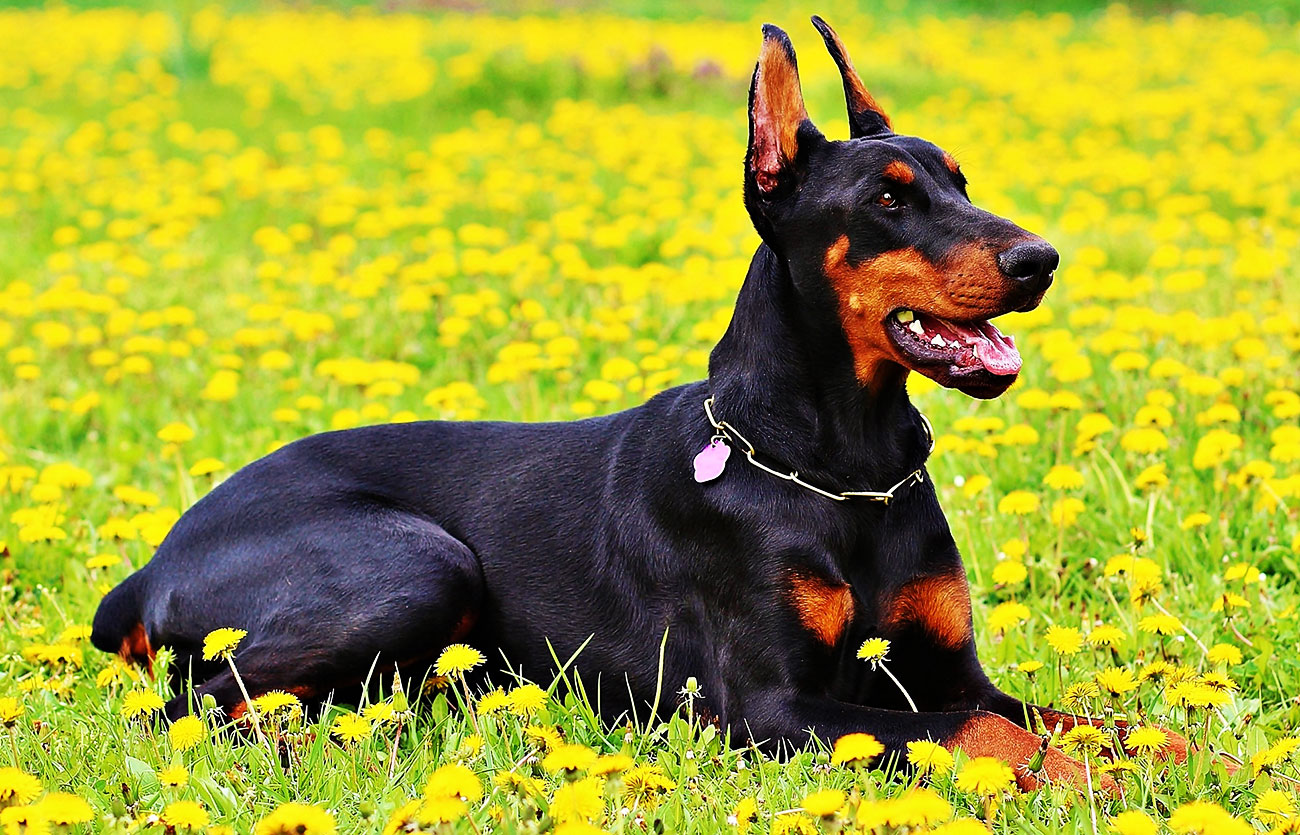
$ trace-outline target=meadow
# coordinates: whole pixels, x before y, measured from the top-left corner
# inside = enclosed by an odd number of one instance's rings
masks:
[[[1021,381],[999,401],[977,402],[912,375],[913,401],[928,415],[938,435],[929,466],[968,566],[981,658],[1007,691],[1095,716],[1125,715],[1190,737],[1203,751],[1171,767],[1138,748],[1102,761],[1086,739],[1060,740],[1125,787],[1121,797],[1084,794],[1066,785],[1018,795],[1001,774],[918,749],[919,769],[900,772],[832,740],[781,762],[730,744],[692,713],[690,688],[666,682],[664,699],[682,704],[677,716],[650,727],[601,727],[589,706],[549,680],[486,693],[469,692],[460,672],[479,660],[471,650],[444,657],[443,673],[422,693],[305,713],[290,694],[267,694],[256,736],[213,709],[168,727],[159,716],[164,686],[87,644],[90,619],[101,595],[147,559],[180,513],[234,469],[304,434],[389,420],[570,419],[626,408],[704,372],[757,242],[740,200],[746,89],[759,44],[758,20],[676,21],[599,14],[506,17],[323,9],[224,11],[48,8],[0,11],[0,832],[1300,832],[1300,29],[1285,21],[1188,14],[1142,16],[1118,6],[1074,15],[905,16],[896,4],[874,16],[783,8],[764,16],[787,27],[800,51],[800,67],[813,119],[833,139],[847,136],[839,81],[806,16],[825,13],[900,131],[926,137],[953,152],[977,203],[1045,236],[1060,249],[1057,283],[1040,309],[1000,320],[1026,357]]]

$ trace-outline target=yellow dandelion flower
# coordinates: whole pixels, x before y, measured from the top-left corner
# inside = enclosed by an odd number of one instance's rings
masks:
[[[1168,821],[1168,828],[1177,835],[1252,835],[1254,829],[1247,823],[1234,817],[1220,806],[1207,801],[1195,801],[1183,805],[1174,810]]]
[[[1073,655],[1081,650],[1083,643],[1083,635],[1077,628],[1055,625],[1048,628],[1046,635],[1046,640],[1049,646],[1057,653],[1061,655]]]
[[[1206,526],[1212,521],[1212,517],[1206,512],[1201,511],[1199,512],[1194,512],[1184,517],[1180,522],[1180,526],[1182,530],[1194,530]]]
[[[1243,657],[1241,650],[1233,645],[1222,643],[1218,643],[1209,648],[1207,655],[1208,660],[1215,665],[1234,666],[1242,663]]]
[[[547,699],[546,691],[534,684],[526,684],[512,690],[508,694],[508,708],[511,713],[522,716],[531,716],[538,712],[546,703]]]
[[[1093,701],[1097,699],[1100,694],[1100,689],[1091,679],[1070,684],[1062,695],[1062,702],[1068,710],[1078,713],[1087,713]]]
[[[1073,490],[1081,488],[1085,482],[1083,474],[1071,465],[1060,464],[1052,467],[1044,477],[1043,482],[1045,486],[1057,490]]]
[[[99,570],[113,567],[122,563],[122,557],[116,554],[108,553],[102,553],[89,558],[84,562],[87,568],[93,570]]]
[[[37,805],[42,816],[51,823],[61,826],[70,826],[91,821],[94,817],[94,812],[91,806],[82,798],[73,794],[61,792],[51,792],[41,799]]]
[[[502,689],[497,688],[479,697],[475,706],[476,711],[482,715],[490,715],[507,708],[510,704],[510,699]]]
[[[189,469],[189,475],[196,477],[200,477],[214,474],[225,469],[225,464],[218,459],[210,457],[205,457],[194,463]]]
[[[834,744],[831,761],[836,765],[845,765],[851,767],[865,767],[885,750],[883,745],[872,735],[865,733],[853,733],[840,737]]]
[[[210,661],[219,657],[224,658],[231,657],[241,641],[248,635],[246,630],[231,628],[219,628],[207,634],[205,638],[202,653],[204,660]]]
[[[187,770],[183,765],[177,764],[173,764],[158,771],[158,779],[161,785],[178,788],[188,785],[189,775]]]
[[[1065,751],[1073,756],[1083,759],[1096,757],[1109,742],[1104,732],[1090,724],[1078,724],[1062,735],[1061,740],[1061,746]]]
[[[739,835],[746,835],[758,817],[758,808],[756,800],[749,795],[739,800],[728,822],[737,827]]]
[[[1143,617],[1138,623],[1138,627],[1141,631],[1151,634],[1166,636],[1178,634],[1181,630],[1181,621],[1176,617],[1162,613]]]
[[[336,717],[331,726],[331,735],[346,744],[354,743],[368,738],[371,734],[373,729],[370,721],[354,713],[346,713]]]
[[[807,795],[802,802],[802,808],[812,816],[823,818],[834,816],[843,809],[847,799],[844,792],[836,789],[825,789]]]
[[[1149,491],[1160,489],[1167,486],[1170,480],[1167,473],[1167,465],[1162,462],[1146,467],[1134,479],[1135,486],[1140,490]]]
[[[770,831],[772,835],[817,835],[818,829],[812,818],[803,813],[777,815],[772,822]]]
[[[0,700],[0,725],[6,728],[10,728],[14,727],[25,713],[25,707],[21,701],[14,697],[2,697]]]
[[[928,835],[987,835],[988,830],[984,823],[970,818],[965,818],[949,822],[930,830]]]
[[[1141,726],[1130,728],[1124,736],[1125,747],[1132,752],[1139,755],[1151,756],[1163,749],[1169,740],[1167,733],[1158,728]]]
[[[988,618],[988,626],[996,634],[1003,634],[1013,628],[1029,620],[1031,612],[1027,606],[1015,601],[1005,601],[994,608]]]
[[[525,736],[534,742],[543,750],[551,750],[563,744],[564,740],[559,731],[552,727],[540,725],[529,725],[524,730]]]
[[[907,760],[920,774],[927,774],[933,772],[946,772],[952,769],[954,762],[952,754],[943,745],[927,740],[915,740],[907,743]]]
[[[311,805],[292,802],[281,805],[271,813],[259,820],[254,829],[254,835],[336,835],[337,830],[334,817],[327,811]]]
[[[172,746],[177,751],[182,752],[190,750],[202,742],[207,736],[207,728],[201,719],[192,715],[187,715],[175,721],[168,729],[168,736]]]
[[[1110,668],[1096,673],[1095,680],[1098,687],[1112,696],[1117,697],[1136,689],[1138,685],[1138,681],[1132,672],[1123,668]]]
[[[1110,820],[1110,831],[1116,835],[1157,835],[1158,829],[1156,822],[1143,812],[1135,810],[1123,811]]]
[[[992,578],[995,584],[1006,586],[1018,585],[1027,579],[1028,571],[1024,564],[1015,559],[1006,559],[998,562],[993,569]]]
[[[589,821],[602,815],[604,811],[604,778],[593,776],[584,779],[568,782],[557,788],[549,806],[551,814],[558,822]]]
[[[1040,661],[1034,660],[1028,660],[1017,664],[1018,671],[1028,676],[1032,676],[1043,668],[1044,664]]]
[[[599,756],[588,770],[590,774],[606,776],[621,773],[633,767],[635,763],[632,757],[619,753]]]
[[[991,480],[988,476],[981,474],[977,474],[967,478],[961,486],[963,495],[967,498],[972,498],[987,488],[991,485]]]
[[[361,712],[362,717],[374,723],[380,724],[393,721],[396,719],[399,712],[391,701],[381,701],[366,706]]]
[[[1090,646],[1097,647],[1103,646],[1114,649],[1124,644],[1127,639],[1126,633],[1117,627],[1110,625],[1101,625],[1091,630],[1087,636],[1087,641]]]
[[[265,718],[270,718],[286,714],[293,714],[301,710],[302,702],[296,695],[280,690],[272,690],[254,698],[252,702],[260,717]]]
[[[863,642],[857,652],[857,659],[868,661],[874,669],[876,664],[884,661],[890,648],[890,642],[882,638],[869,638]]]
[[[958,771],[956,785],[960,790],[987,798],[997,796],[1010,789],[1015,783],[1014,774],[1009,766],[1000,759],[985,756],[972,758]]]
[[[11,806],[21,806],[29,803],[40,794],[42,787],[41,781],[36,777],[28,774],[17,768],[11,767],[0,767],[0,808]]]
[[[480,651],[464,644],[451,644],[442,651],[437,660],[435,671],[438,676],[448,676],[461,675],[484,663],[485,657]]]
[[[625,772],[623,779],[627,792],[631,798],[651,807],[657,805],[661,795],[676,788],[677,784],[666,775],[659,765],[639,765]]]
[[[1280,826],[1288,821],[1295,819],[1297,810],[1293,800],[1287,793],[1275,789],[1271,789],[1262,793],[1256,800],[1253,811],[1254,818],[1269,827]]]
[[[172,829],[187,829],[196,830],[205,828],[210,821],[210,817],[201,804],[194,801],[186,801],[182,800],[168,804],[161,813],[160,818],[164,825]]]
[[[570,743],[557,746],[548,753],[542,762],[543,768],[551,772],[571,772],[584,771],[590,768],[596,760],[597,756],[596,752],[584,745]]]
[[[1040,507],[1040,500],[1038,496],[1028,491],[1018,490],[1008,494],[1001,499],[998,504],[998,512],[1004,515],[1016,515],[1025,516],[1033,513]]]
[[[152,691],[142,690],[134,690],[125,694],[120,713],[127,719],[132,719],[142,716],[151,714],[163,708],[165,703],[161,697]]]
[[[471,803],[476,802],[482,798],[483,788],[479,777],[468,767],[458,763],[452,763],[440,767],[431,774],[424,791],[425,798],[446,797],[456,797]]]
[[[167,443],[181,444],[187,442],[195,437],[195,432],[191,427],[183,423],[178,422],[174,422],[166,425],[158,431],[157,436],[159,439]]]

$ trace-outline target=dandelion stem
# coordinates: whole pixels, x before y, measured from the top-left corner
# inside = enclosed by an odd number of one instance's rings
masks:
[[[276,759],[274,750],[270,750],[268,740],[262,730],[257,710],[233,660],[233,655],[225,652],[225,657],[245,703],[246,709],[250,717],[256,735],[260,743],[267,745],[274,761]]]
[[[1208,649],[1202,641],[1179,619],[1177,619],[1179,624],[1182,629],[1195,643],[1204,655],[1208,655]],[[1150,602],[1162,613],[1170,617],[1174,617],[1153,597]]]
[[[397,755],[401,737],[403,730],[404,716],[399,714],[396,724],[396,729],[391,750],[388,768],[387,779],[388,784],[392,783],[395,772]]]
[[[879,662],[879,666],[894,683],[903,695],[914,713],[919,713],[918,708],[907,690],[883,662]]]
[[[1088,794],[1090,819],[1091,827],[1093,835],[1098,835],[1097,817],[1095,800],[1090,768],[1090,758],[1086,753],[1083,757]]]
[[[1227,618],[1227,623],[1230,629],[1239,640],[1249,647],[1254,648],[1254,644],[1238,630],[1235,624],[1231,618]]]
[[[8,734],[13,758],[13,764],[15,768],[21,768],[22,766],[16,739],[16,729],[10,726]]]

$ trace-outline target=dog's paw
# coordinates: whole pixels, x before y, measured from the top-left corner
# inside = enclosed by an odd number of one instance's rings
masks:
[[[1048,783],[1070,785],[1082,791],[1087,790],[1089,773],[1083,763],[1068,756],[1056,748],[1043,749],[1043,739],[999,715],[978,711],[946,744],[949,748],[960,749],[969,757],[988,756],[1003,760],[1012,766],[1018,787],[1023,791],[1033,791]],[[1116,795],[1120,787],[1113,778],[1094,767],[1090,770],[1093,790]]]

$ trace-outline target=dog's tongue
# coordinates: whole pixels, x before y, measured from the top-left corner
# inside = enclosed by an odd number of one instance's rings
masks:
[[[974,357],[987,371],[995,375],[1015,375],[1021,370],[1022,360],[1012,337],[1003,334],[990,322],[968,325],[946,322],[945,324],[957,334],[959,341],[973,349]]]

